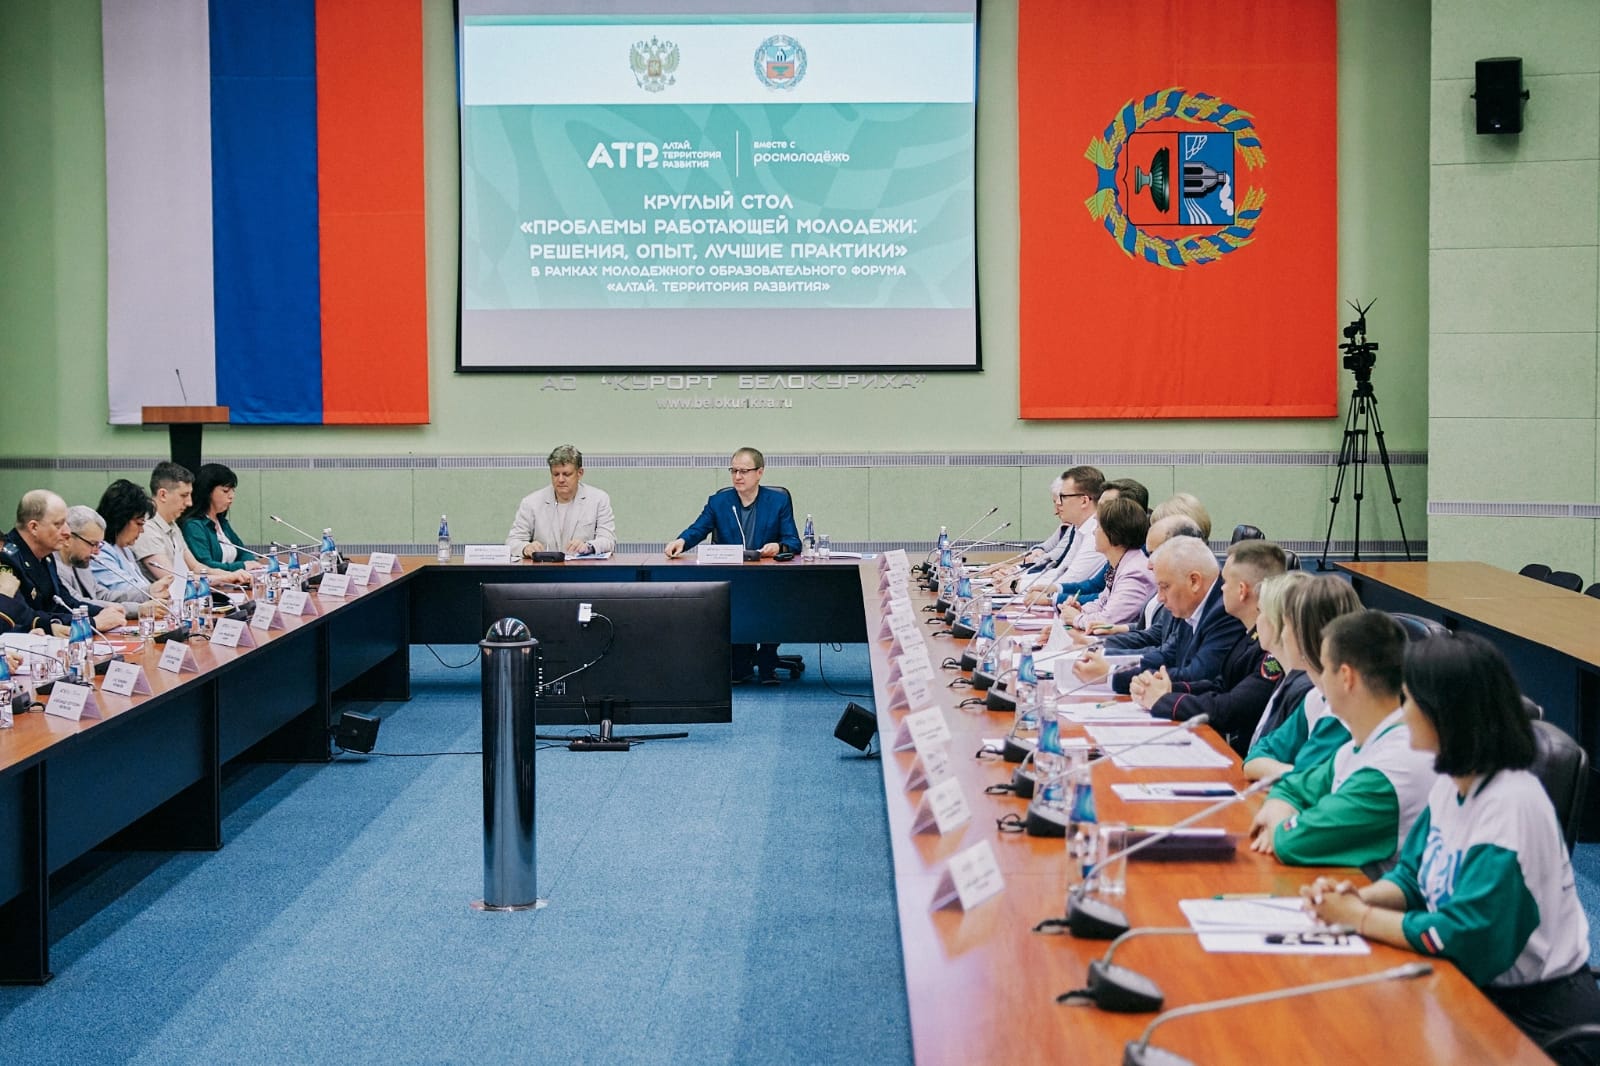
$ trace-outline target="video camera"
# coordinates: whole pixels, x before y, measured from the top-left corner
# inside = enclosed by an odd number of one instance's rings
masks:
[[[1343,368],[1350,370],[1360,382],[1368,381],[1375,364],[1379,343],[1366,340],[1367,329],[1366,314],[1376,300],[1362,306],[1353,300],[1349,303],[1359,316],[1343,328],[1342,334],[1346,341],[1338,346],[1345,354],[1342,362]]]

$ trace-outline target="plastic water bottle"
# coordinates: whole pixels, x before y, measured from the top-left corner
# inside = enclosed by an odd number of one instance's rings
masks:
[[[87,683],[89,676],[89,664],[93,631],[89,620],[87,607],[81,606],[72,609],[69,632],[67,680],[77,683]]]
[[[286,589],[297,591],[304,589],[304,577],[298,548],[291,546],[289,553],[289,562],[286,573],[285,584]]]
[[[271,551],[268,557],[267,572],[267,577],[265,585],[266,602],[275,604],[278,599],[283,578],[283,569],[279,561],[280,547],[275,541],[271,546]]]
[[[1047,714],[1040,719],[1040,734],[1035,756],[1035,763],[1039,776],[1036,794],[1040,806],[1064,810],[1066,803],[1067,770],[1071,769],[1065,757],[1060,739],[1060,723],[1054,714]]]
[[[1024,650],[1019,661],[1014,689],[1016,725],[1018,732],[1030,732],[1040,728],[1037,698],[1038,679],[1032,650]]]
[[[1080,754],[1075,750],[1071,764],[1072,796],[1067,831],[1068,890],[1084,883],[1086,876],[1096,860],[1098,844],[1097,837],[1098,823],[1086,752]],[[1092,892],[1093,884],[1086,884],[1083,890]]]
[[[941,525],[938,536],[936,540],[936,548],[942,552],[950,548],[951,540],[948,534],[946,526]]]
[[[204,631],[210,629],[212,600],[209,579],[203,574],[198,577],[196,590],[197,610],[197,621],[200,629]]]
[[[437,560],[442,563],[449,562],[451,555],[451,542],[447,516],[442,513],[438,531],[437,548]]]
[[[13,681],[5,656],[0,653],[0,730],[14,728],[13,699],[17,686]]]
[[[807,513],[802,536],[802,561],[813,561],[816,557],[816,538],[815,527],[812,514]]]
[[[192,630],[198,627],[198,581],[191,573],[185,580],[181,616],[185,627]]]
[[[974,601],[972,613],[978,620],[975,630],[975,634],[969,643],[968,652],[973,661],[981,663],[993,647],[996,633],[996,625],[994,615],[987,597],[980,594]]]
[[[322,537],[319,560],[322,574],[337,573],[338,565],[338,550],[336,546],[331,528],[324,528]]]

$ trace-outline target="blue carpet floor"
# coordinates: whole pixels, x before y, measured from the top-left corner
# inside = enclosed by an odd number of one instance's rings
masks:
[[[844,699],[823,686],[811,646],[805,678],[779,688],[737,688],[733,724],[691,727],[692,739],[648,745],[625,754],[541,750],[537,757],[539,893],[552,903],[537,914],[478,914],[467,905],[482,894],[480,758],[343,758],[326,766],[241,766],[225,783],[225,847],[220,853],[93,856],[58,896],[52,916],[54,982],[41,988],[0,988],[0,1063],[342,1062],[904,1062],[912,1057],[880,771],[830,736]],[[478,666],[449,671],[417,648],[413,701],[384,706],[380,751],[476,750],[479,746]],[[862,692],[868,685],[864,650],[823,651],[833,685]],[[464,663],[474,649],[448,648],[442,658]]]

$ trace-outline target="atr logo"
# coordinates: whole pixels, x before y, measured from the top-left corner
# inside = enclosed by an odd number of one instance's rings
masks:
[[[770,89],[792,90],[803,78],[807,69],[807,57],[804,49],[797,40],[786,35],[774,35],[761,42],[754,56],[754,68],[757,78]]]
[[[630,50],[630,65],[639,87],[647,92],[658,93],[675,84],[675,73],[680,63],[680,51],[677,44],[654,37],[635,43]]]
[[[587,161],[587,169],[593,169],[598,166],[613,169],[628,169],[630,165],[630,153],[634,169],[654,169],[659,167],[660,147],[652,142],[617,141],[608,143],[597,142]]]
[[[1094,138],[1085,154],[1097,166],[1097,190],[1085,203],[1092,217],[1102,222],[1125,253],[1169,269],[1211,263],[1251,243],[1267,193],[1254,185],[1237,199],[1237,163],[1254,172],[1267,162],[1250,115],[1212,96],[1171,88],[1125,104],[1101,137]],[[1203,127],[1195,132],[1178,123]]]

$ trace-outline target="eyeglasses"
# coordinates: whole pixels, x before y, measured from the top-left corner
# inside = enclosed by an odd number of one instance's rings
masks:
[[[759,467],[729,467],[728,469],[730,474],[735,476],[742,475],[748,475],[760,469]]]
[[[97,552],[103,547],[104,540],[90,540],[74,531],[70,535],[75,538],[88,545],[92,553]]]
[[[1055,494],[1055,498],[1057,502],[1064,502],[1075,497],[1090,498],[1090,495],[1086,493],[1066,493],[1064,494]]]

